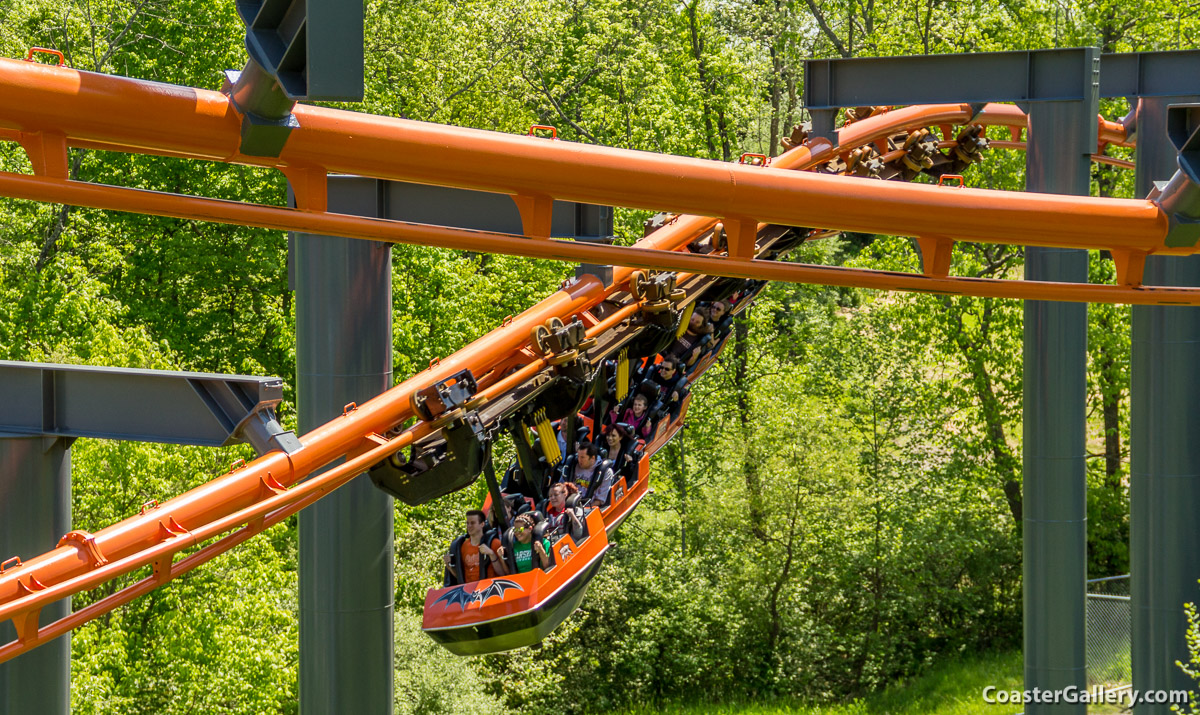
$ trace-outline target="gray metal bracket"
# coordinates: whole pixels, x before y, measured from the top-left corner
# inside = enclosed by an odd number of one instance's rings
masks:
[[[242,72],[227,70],[224,90],[242,115],[240,153],[251,156],[279,157],[291,132],[299,124],[291,111],[298,100],[328,100],[361,101],[364,95],[364,19],[362,6],[355,7],[340,0],[238,0],[235,7],[246,26],[245,44],[249,58]]]
[[[251,60],[263,68],[284,95],[292,100],[361,101],[364,95],[364,5],[335,0],[236,0],[236,10],[246,26],[246,47]]]
[[[1167,182],[1155,182],[1155,187],[1148,196],[1149,200],[1156,202],[1169,217],[1169,227],[1165,242],[1167,246],[1175,247],[1194,246],[1200,238],[1200,104],[1169,105],[1167,116],[1167,136],[1178,152],[1177,161],[1178,169]]]
[[[68,438],[86,437],[208,446],[221,446],[241,442],[250,443],[259,454],[275,450],[292,453],[301,446],[295,434],[280,427],[274,411],[281,401],[283,382],[278,378],[188,372],[0,361],[0,432],[16,435]]]
[[[295,102],[284,94],[275,78],[269,73],[252,57],[242,71],[228,70],[222,90],[230,99],[234,106],[242,115],[240,153],[250,156],[278,157],[293,129],[300,125],[292,112]]]
[[[804,104],[814,119],[812,135],[835,140],[834,118],[839,107],[926,104],[959,102],[982,105],[987,102],[1014,102],[1020,104],[1056,101],[1094,101],[1099,89],[1099,59],[1094,48],[1066,49],[875,58],[813,59],[804,61]],[[1090,146],[1095,147],[1097,129],[1093,126]]]
[[[1200,94],[1200,50],[1130,53],[1107,53],[1099,56],[1099,65],[1093,68],[1092,81],[1079,85],[1081,53],[1091,48],[1070,49],[900,57],[805,60],[804,67],[804,103],[813,120],[812,135],[834,140],[836,112],[843,107],[875,105],[962,102],[982,105],[987,102],[1012,102],[1025,106],[1033,102],[1085,100],[1094,91],[1100,98],[1189,96]],[[1126,123],[1129,136],[1133,136],[1132,114]]]

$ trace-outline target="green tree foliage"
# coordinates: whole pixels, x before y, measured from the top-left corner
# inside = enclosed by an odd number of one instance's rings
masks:
[[[1184,607],[1187,619],[1188,627],[1185,635],[1189,656],[1188,663],[1176,662],[1177,666],[1191,679],[1200,682],[1200,616],[1194,603],[1186,603]],[[1197,715],[1200,711],[1200,706],[1197,702],[1197,689],[1192,689],[1186,709],[1178,706],[1172,706],[1172,711]]]

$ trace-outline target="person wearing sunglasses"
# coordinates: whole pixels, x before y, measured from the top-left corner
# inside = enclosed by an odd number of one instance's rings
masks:
[[[508,545],[500,547],[500,556],[509,566],[512,573],[524,573],[532,570],[535,564],[544,570],[550,567],[549,551],[551,547],[549,541],[543,537],[533,540],[534,520],[529,514],[522,514],[517,517],[512,530],[513,536],[510,554]]]

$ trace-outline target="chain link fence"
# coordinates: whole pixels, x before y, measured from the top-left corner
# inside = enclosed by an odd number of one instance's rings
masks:
[[[1086,617],[1086,655],[1088,683],[1089,688],[1099,684],[1109,690],[1118,689],[1131,683],[1131,611],[1129,574],[1119,576],[1089,580],[1087,584]]]

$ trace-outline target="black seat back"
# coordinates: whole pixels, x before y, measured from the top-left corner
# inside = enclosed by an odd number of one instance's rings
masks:
[[[601,460],[598,459],[598,463],[595,472],[586,492],[583,496],[585,502],[590,502],[602,479],[602,475],[606,469],[613,470],[613,462],[607,459]],[[609,498],[611,501],[611,483]]]
[[[636,437],[629,440],[624,440],[619,455],[612,460],[614,472],[614,483],[617,478],[622,476],[626,477],[627,484],[631,484],[635,479],[638,458],[636,451],[638,441]],[[624,458],[627,454],[630,458],[628,461]]]
[[[515,540],[514,531],[512,526],[504,532],[501,538],[501,544],[504,551],[504,558],[508,574],[516,574],[516,565],[512,547]]]
[[[667,405],[665,401],[662,387],[657,383],[649,379],[645,379],[638,388],[638,392],[646,396],[649,402],[647,410],[650,419],[656,422],[668,411]]]
[[[579,494],[571,494],[566,501],[566,508],[575,513],[579,520],[580,526],[576,527],[573,521],[568,521],[568,529],[573,540],[578,544],[588,537],[588,530],[585,511],[580,504],[581,499]]]
[[[578,460],[576,453],[572,453],[564,460],[556,476],[553,481],[555,483],[573,481],[573,472]]]
[[[449,550],[451,561],[450,565],[446,567],[444,575],[444,587],[464,584],[465,578],[461,561],[461,547],[468,535],[464,534],[457,537],[452,543]]]
[[[508,494],[519,494],[525,497],[533,497],[537,495],[533,483],[514,460],[507,469],[501,484],[501,491]]]
[[[548,521],[542,521],[534,526],[533,530],[531,543],[540,542],[546,538],[545,534],[546,530],[549,525]],[[549,568],[543,570],[548,570],[554,568],[557,564],[556,556],[552,547],[547,552],[550,562]],[[535,551],[534,558],[535,565],[541,565]]]
[[[490,444],[479,428],[478,418],[454,418],[438,432],[412,446],[410,456],[403,449],[373,465],[369,472],[371,480],[378,488],[412,506],[419,505],[468,486],[473,483],[482,471],[490,453]]]

